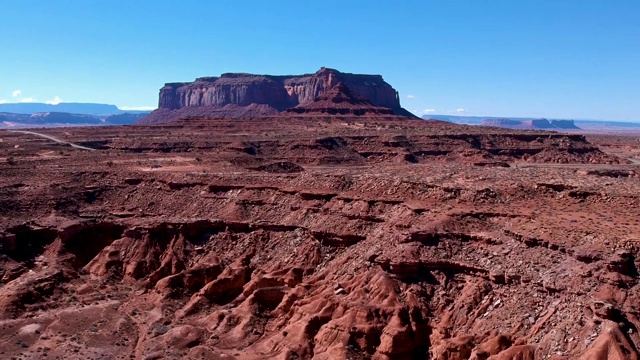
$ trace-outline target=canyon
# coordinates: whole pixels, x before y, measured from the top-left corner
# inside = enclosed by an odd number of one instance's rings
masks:
[[[153,125],[40,130],[45,134],[95,151],[75,148],[26,133],[0,131],[0,357],[22,359],[394,359],[580,359],[617,360],[638,358],[640,318],[639,173],[640,146],[634,137],[598,135],[593,136],[458,125],[437,121],[415,120],[387,114],[327,115],[324,109],[338,109],[353,101],[370,107],[339,88],[300,112],[253,119],[193,119]]]

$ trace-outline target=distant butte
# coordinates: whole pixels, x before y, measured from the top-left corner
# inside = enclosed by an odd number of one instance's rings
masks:
[[[565,130],[570,129],[580,129],[575,124],[573,120],[556,120],[538,119],[526,120],[504,119],[482,119],[482,125],[489,126],[493,126],[509,128],[528,129],[548,129],[552,130],[557,129],[561,129]]]
[[[303,107],[314,102],[337,85],[342,84],[340,89],[347,89],[351,97],[357,99],[359,110],[348,110],[343,106],[349,103],[342,103],[342,109],[335,112],[341,114],[347,113],[353,115],[366,108],[365,114],[391,114],[410,117],[415,117],[401,106],[398,92],[379,75],[371,75],[344,73],[337,70],[323,67],[314,74],[287,76],[259,75],[240,73],[231,73],[223,74],[219,77],[203,77],[189,83],[168,83],[160,90],[158,109],[137,123],[142,124],[162,123],[189,118],[254,118],[277,115],[285,112],[289,109],[296,109],[288,112],[303,114],[313,109]],[[323,105],[315,103],[313,112],[317,112]]]

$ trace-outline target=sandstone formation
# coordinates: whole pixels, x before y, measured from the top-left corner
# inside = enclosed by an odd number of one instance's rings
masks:
[[[346,85],[353,93],[370,101],[373,105],[392,109],[397,115],[414,116],[401,107],[397,91],[379,75],[367,75],[344,73],[328,68],[321,68],[317,73],[295,76],[284,76],[241,74],[232,73],[223,74],[219,77],[202,77],[191,83],[168,83],[161,89],[158,109],[140,121],[141,124],[165,122],[185,118],[203,117],[214,118],[245,118],[276,114],[291,108],[311,102],[339,83]]]
[[[370,101],[363,97],[355,94],[343,83],[339,83],[312,101],[287,109],[287,112],[293,114],[320,115],[324,116],[331,115],[351,115],[355,116],[370,115],[394,115],[393,109],[379,106],[374,106]]]
[[[25,133],[0,132],[0,358],[33,359],[425,359],[448,360],[582,359],[605,360],[638,359],[640,344],[640,222],[638,165],[606,152],[615,145],[620,156],[640,150],[637,138],[595,138],[597,145],[581,135],[457,125],[434,121],[388,119],[378,114],[321,116],[306,113],[250,120],[193,119],[152,126],[49,129],[46,134],[97,150],[83,151]],[[321,111],[335,96],[355,101],[339,86],[332,94],[318,97]]]

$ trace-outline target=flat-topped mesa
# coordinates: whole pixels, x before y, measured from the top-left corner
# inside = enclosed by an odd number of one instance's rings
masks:
[[[485,126],[522,126],[522,121],[518,120],[506,119],[497,118],[495,119],[486,119],[482,120],[481,124]]]
[[[323,94],[317,97],[314,101],[299,105],[293,108],[286,109],[288,113],[299,114],[336,115],[354,115],[358,116],[365,115],[394,115],[393,109],[374,105],[367,99],[354,93],[343,83],[339,83]]]
[[[534,119],[530,120],[526,120],[522,121],[523,125],[524,126],[528,128],[539,129],[549,129],[553,128],[553,127],[550,122],[546,119]]]
[[[550,122],[552,126],[556,128],[567,129],[580,129],[575,124],[573,120],[551,120]]]
[[[201,77],[190,83],[167,83],[160,91],[158,109],[139,123],[153,123],[170,121],[190,117],[219,117],[228,118],[241,117],[247,114],[245,107],[249,107],[252,116],[273,115],[312,101],[339,83],[343,83],[355,94],[368,100],[375,106],[392,109],[396,115],[414,116],[401,107],[398,92],[379,75],[372,75],[343,73],[337,70],[323,67],[314,74],[296,75],[288,76],[258,75],[242,73],[226,73],[218,77]]]

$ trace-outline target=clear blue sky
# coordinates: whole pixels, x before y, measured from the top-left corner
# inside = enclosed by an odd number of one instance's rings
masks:
[[[293,74],[314,72],[322,66],[358,73],[379,73],[399,91],[404,108],[419,113],[606,119],[640,121],[640,0],[385,0],[266,1],[152,0],[0,0],[0,101],[50,101],[111,103],[123,107],[156,106],[158,89],[166,82],[192,80],[197,77],[230,72]]]

